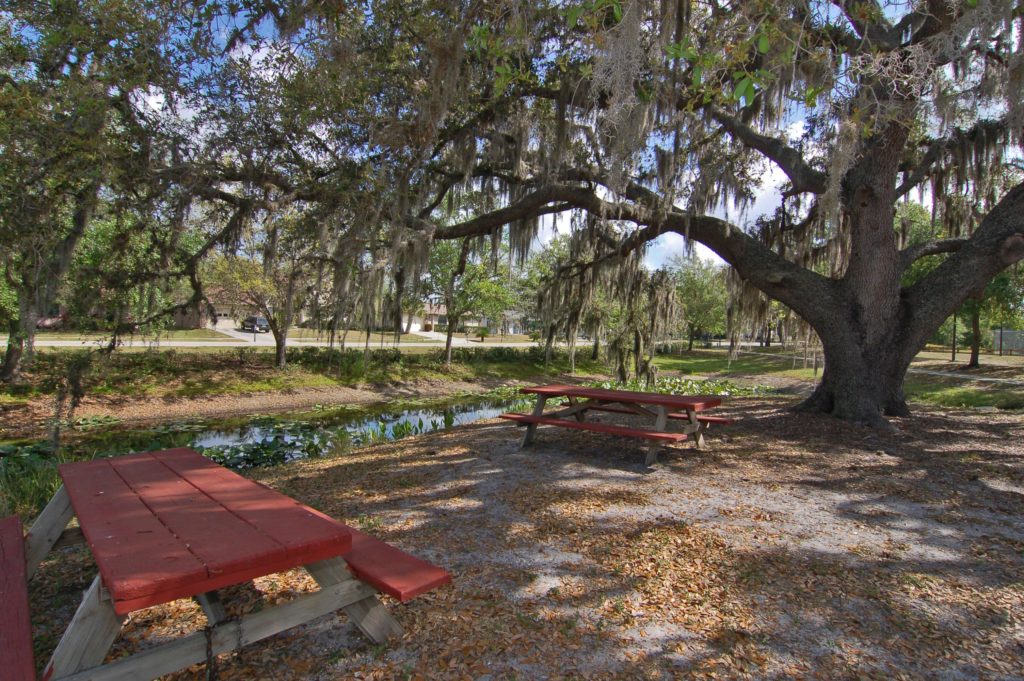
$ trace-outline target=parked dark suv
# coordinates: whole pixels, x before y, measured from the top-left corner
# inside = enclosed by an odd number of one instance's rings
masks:
[[[264,332],[270,332],[270,327],[268,322],[265,317],[253,316],[249,316],[243,320],[241,326],[243,331]]]

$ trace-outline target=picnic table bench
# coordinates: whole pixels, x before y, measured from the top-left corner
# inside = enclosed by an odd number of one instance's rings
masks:
[[[0,681],[34,679],[26,584],[52,547],[75,540],[87,542],[99,570],[44,670],[42,679],[148,679],[167,674],[342,609],[373,642],[382,643],[403,630],[376,596],[381,591],[403,602],[451,581],[446,571],[331,518],[284,495],[215,464],[191,449],[183,448],[61,465],[59,470],[64,482],[23,540],[17,518],[0,521],[0,591],[4,605],[0,619]],[[183,598],[195,598],[208,619],[207,629],[108,663],[102,664],[129,612]],[[320,584],[320,591],[235,619],[227,618],[217,590],[301,565]],[[64,530],[75,515],[82,531]]]
[[[684,396],[555,384],[522,388],[519,392],[537,395],[537,402],[532,414],[504,413],[500,418],[514,421],[527,427],[520,447],[526,447],[531,443],[538,425],[544,425],[597,432],[619,436],[649,440],[662,444],[686,440],[692,436],[695,446],[701,449],[706,446],[704,434],[711,424],[727,424],[733,421],[727,417],[701,414],[700,412],[719,406],[722,399],[711,396]],[[591,411],[620,413],[640,416],[652,422],[650,427],[629,427],[586,420],[586,414]],[[569,405],[552,412],[544,413],[548,399],[566,397]],[[657,460],[657,448],[651,447],[647,453],[645,465],[652,465]],[[667,426],[671,422],[682,422],[678,430],[670,431]]]

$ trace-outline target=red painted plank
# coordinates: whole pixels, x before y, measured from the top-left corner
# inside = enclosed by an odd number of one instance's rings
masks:
[[[141,597],[160,589],[185,588],[207,577],[206,567],[187,547],[185,542],[173,534],[152,512],[113,469],[108,458],[62,465],[59,469],[80,524],[100,571],[104,584],[116,601]]]
[[[157,458],[150,455],[121,457],[110,460],[112,467],[134,491],[142,501],[173,534],[185,541],[189,551],[205,565],[209,577],[233,573],[250,565],[283,552],[283,547],[251,525],[238,517],[169,469]]]
[[[0,681],[31,681],[35,679],[32,633],[28,599],[24,542],[20,520],[16,516],[0,520],[0,601],[3,605],[0,609],[0,656],[3,662],[0,666]]]
[[[405,602],[435,588],[451,582],[451,575],[443,569],[352,528],[348,528],[352,536],[352,548],[343,556],[355,577],[380,591],[389,594],[401,602]]]
[[[520,392],[528,394],[536,394],[548,396],[563,396],[612,402],[661,405],[677,409],[700,411],[721,405],[721,399],[713,396],[687,396],[616,390],[588,388],[577,386],[555,384],[551,385],[522,388]]]
[[[572,420],[549,417],[510,413],[499,415],[502,418],[528,424],[533,423],[541,425],[548,425],[573,429],[591,431],[620,436],[672,442],[681,441],[687,439],[687,435],[682,433],[672,433],[631,428],[609,424],[594,422],[580,422]]]
[[[341,523],[276,491],[240,476],[214,463],[191,449],[183,448],[157,453],[162,463],[206,494],[212,499],[286,548],[288,555],[307,563],[311,551],[332,547],[336,555],[348,549],[351,544],[348,528]]]

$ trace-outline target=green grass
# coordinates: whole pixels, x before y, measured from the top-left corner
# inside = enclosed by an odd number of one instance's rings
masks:
[[[980,387],[975,384],[967,384],[962,381],[933,376],[924,376],[909,374],[905,384],[905,393],[908,400],[928,403],[944,407],[965,408],[993,407],[1005,410],[1015,410],[1024,409],[1024,392],[1020,388]]]
[[[312,346],[289,348],[288,367],[279,370],[274,364],[274,354],[271,348],[238,347],[230,348],[174,348],[138,351],[119,350],[108,358],[94,352],[82,382],[88,395],[165,398],[180,398],[282,391],[373,383],[385,383],[431,378],[458,380],[489,378],[523,379],[568,372],[568,359],[564,351],[556,352],[552,365],[545,369],[541,352],[535,348],[454,348],[452,367],[445,367],[442,348],[372,349],[367,355],[361,350],[351,349],[345,352]],[[16,404],[53,394],[73,363],[91,351],[82,349],[52,348],[38,354],[22,384],[0,386],[0,404]],[[603,371],[603,367],[581,360],[576,365],[580,373]]]
[[[329,330],[319,330],[308,328],[296,328],[289,329],[288,336],[289,340],[300,340],[328,342],[330,335]],[[366,332],[350,331],[346,337],[346,347],[361,348],[366,341]],[[382,341],[386,347],[394,343],[394,335],[374,332],[370,335],[370,348],[379,347]],[[442,342],[416,334],[401,334],[400,343],[409,342]],[[336,344],[340,344],[341,336],[340,331],[336,339]]]
[[[741,354],[737,359],[730,361],[726,350],[696,350],[680,354],[660,355],[655,358],[655,363],[662,372],[670,371],[684,374],[730,376],[748,376],[771,375],[811,381],[816,377],[813,368],[802,369],[802,361],[798,360],[797,368],[793,368],[793,359],[766,353],[762,356],[757,356],[746,353]]]
[[[189,340],[218,341],[232,341],[237,339],[212,329],[187,329],[185,330],[168,330],[153,334],[145,333],[138,333],[133,336],[129,335],[121,336],[123,340],[134,339],[139,341],[158,340],[184,341]],[[110,339],[110,334],[99,331],[38,331],[35,338],[40,341],[98,341]]]

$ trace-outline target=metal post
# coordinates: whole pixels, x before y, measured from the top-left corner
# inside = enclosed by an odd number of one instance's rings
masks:
[[[952,349],[952,353],[951,362],[956,362],[957,340],[957,316],[954,312],[953,319],[953,328]]]

